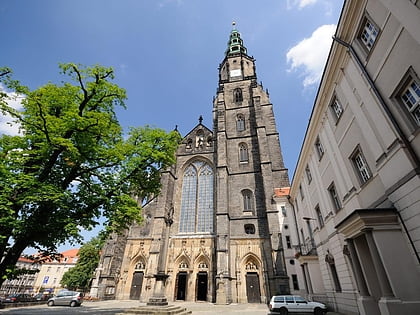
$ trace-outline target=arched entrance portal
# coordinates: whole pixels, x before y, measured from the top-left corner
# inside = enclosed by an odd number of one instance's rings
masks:
[[[208,277],[207,272],[199,272],[197,275],[196,294],[196,300],[199,301],[207,301],[208,280]]]

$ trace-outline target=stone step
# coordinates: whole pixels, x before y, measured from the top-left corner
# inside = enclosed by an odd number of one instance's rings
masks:
[[[145,306],[137,307],[132,309],[128,309],[121,313],[115,314],[118,315],[138,314],[149,315],[183,315],[192,314],[192,312],[181,306],[168,305],[166,306]]]

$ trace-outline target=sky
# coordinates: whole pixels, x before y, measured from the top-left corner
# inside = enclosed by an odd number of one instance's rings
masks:
[[[72,62],[88,66],[98,64],[114,67],[117,85],[126,89],[128,97],[126,103],[127,109],[117,109],[117,117],[126,132],[130,127],[149,125],[171,131],[177,125],[181,135],[185,136],[198,122],[199,115],[203,115],[203,124],[212,129],[212,100],[216,93],[218,82],[218,66],[223,60],[233,20],[250,55],[256,59],[257,78],[269,92],[279,134],[284,162],[291,180],[295,168],[321,77],[344,0],[93,0],[0,0],[0,27],[2,34],[0,53],[0,65],[12,68],[14,77],[30,88],[35,89],[49,82],[60,83],[64,78],[59,72],[58,63]],[[0,133],[16,134],[18,127],[11,125],[8,117],[0,116]],[[19,108],[19,102],[13,102],[12,106]]]

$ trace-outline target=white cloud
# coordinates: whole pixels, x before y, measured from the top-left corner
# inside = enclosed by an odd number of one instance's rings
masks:
[[[1,113],[0,120],[0,134],[17,135],[19,134],[19,129],[20,125],[14,122],[13,123],[13,118],[9,115],[2,115]],[[22,105],[21,103],[22,97],[17,94],[13,92],[6,92],[3,86],[1,84],[0,86],[0,90],[1,92],[5,92],[7,95],[6,100],[7,98],[7,104],[11,107],[17,110],[21,110],[22,109]]]
[[[287,0],[287,8],[290,9],[296,6],[300,9],[304,8],[304,7],[312,5],[318,2],[320,0]]]
[[[309,38],[305,38],[289,50],[286,55],[287,61],[290,65],[289,71],[301,71],[301,74],[304,78],[303,82],[304,88],[313,84],[317,84],[320,80],[330,48],[332,40],[336,27],[336,25],[322,25],[315,30]]]

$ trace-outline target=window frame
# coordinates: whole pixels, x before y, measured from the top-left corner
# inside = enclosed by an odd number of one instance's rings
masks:
[[[335,119],[335,120],[336,125],[341,118],[343,114],[344,110],[343,106],[342,105],[337,96],[334,96],[332,101],[330,105],[330,108],[333,114]],[[339,106],[336,106],[337,105]]]
[[[317,155],[318,153],[319,160],[321,160],[325,153],[325,150],[319,137],[319,135],[316,139],[314,144],[316,149]]]
[[[365,52],[370,53],[374,48],[378,40],[381,30],[378,26],[368,14],[366,13],[362,20],[362,22],[360,25],[357,37],[358,40],[365,51]],[[373,27],[377,34],[373,34],[372,30],[366,25],[370,24]],[[365,34],[369,35],[367,37],[365,36]],[[372,42],[371,38],[374,37]],[[364,38],[363,37],[366,37],[364,40]]]
[[[341,200],[340,199],[335,186],[334,182],[332,182],[328,188],[328,190],[335,212],[337,212],[341,210],[342,208]]]
[[[242,163],[248,163],[249,161],[249,154],[248,147],[246,143],[240,143],[239,146],[239,162]]]
[[[312,181],[312,176],[308,163],[305,168],[305,171],[308,182],[308,186]]]
[[[413,96],[418,99],[416,99],[417,103],[412,105],[414,110],[410,109],[404,101],[402,97],[409,88],[412,83],[415,83],[420,89],[420,79],[417,75],[413,68],[410,66],[400,81],[391,97],[394,102],[398,112],[400,113],[405,124],[409,128],[410,132],[413,132],[420,129],[420,116],[418,122],[415,115],[416,110],[420,110],[420,96],[415,92]]]
[[[354,168],[360,183],[362,186],[369,182],[373,175],[361,148],[359,144],[355,149],[350,157],[350,159]],[[358,161],[364,165],[359,165]]]
[[[241,104],[243,101],[243,93],[241,88],[235,88],[233,91],[233,99],[234,103],[239,104]]]
[[[236,127],[238,132],[241,132],[246,130],[245,117],[243,114],[238,114],[236,117]]]
[[[317,219],[318,224],[320,229],[321,229],[325,226],[325,222],[323,217],[322,214],[321,210],[319,206],[319,204],[317,204],[314,209],[315,209],[315,212]]]
[[[245,189],[241,191],[243,204],[243,212],[254,212],[255,207],[254,206],[253,197],[253,193],[252,191],[248,189]]]

